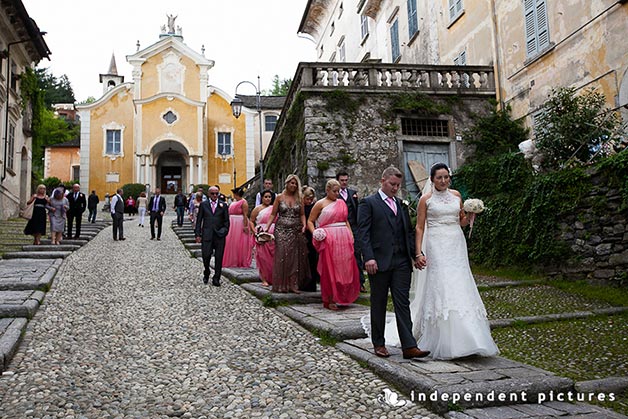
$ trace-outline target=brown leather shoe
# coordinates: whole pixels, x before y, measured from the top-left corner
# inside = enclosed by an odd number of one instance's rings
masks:
[[[421,350],[417,347],[413,347],[415,348],[411,348],[403,349],[403,358],[405,359],[422,358],[428,356],[430,353],[430,351],[425,351]]]
[[[374,352],[376,356],[386,358],[390,356],[390,355],[388,351],[385,346],[374,346]]]

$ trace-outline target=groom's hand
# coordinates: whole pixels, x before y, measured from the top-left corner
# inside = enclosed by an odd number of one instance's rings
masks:
[[[377,263],[374,259],[372,259],[365,262],[365,267],[369,275],[373,275],[377,273],[378,268]]]

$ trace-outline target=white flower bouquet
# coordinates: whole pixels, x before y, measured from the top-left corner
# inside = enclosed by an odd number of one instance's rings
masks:
[[[484,205],[483,201],[479,199],[468,199],[464,201],[463,206],[463,210],[468,213],[479,214],[483,212],[485,208]]]
[[[466,199],[463,204],[463,209],[468,215],[470,229],[469,232],[469,239],[471,236],[474,222],[476,215],[482,213],[485,209],[483,201],[479,199]]]
[[[326,236],[326,234],[325,230],[321,228],[316,228],[318,229],[315,229],[312,235],[313,239],[320,242],[321,241],[325,240]]]

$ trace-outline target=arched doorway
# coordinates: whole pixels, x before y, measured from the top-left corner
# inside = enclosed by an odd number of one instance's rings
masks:
[[[30,195],[30,191],[28,189],[30,173],[28,165],[29,162],[28,151],[26,147],[22,147],[21,151],[20,172],[20,202],[21,204],[25,203]]]
[[[187,171],[188,152],[179,142],[173,141],[163,141],[153,146],[154,176],[155,174],[154,183],[155,187],[160,187],[163,194],[175,194],[180,191],[186,193],[187,177]]]

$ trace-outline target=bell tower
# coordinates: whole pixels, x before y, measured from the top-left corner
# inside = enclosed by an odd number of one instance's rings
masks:
[[[124,82],[124,76],[119,76],[117,71],[117,67],[114,52],[112,55],[108,72],[105,74],[99,74],[100,81],[103,85],[103,95],[113,88]]]

